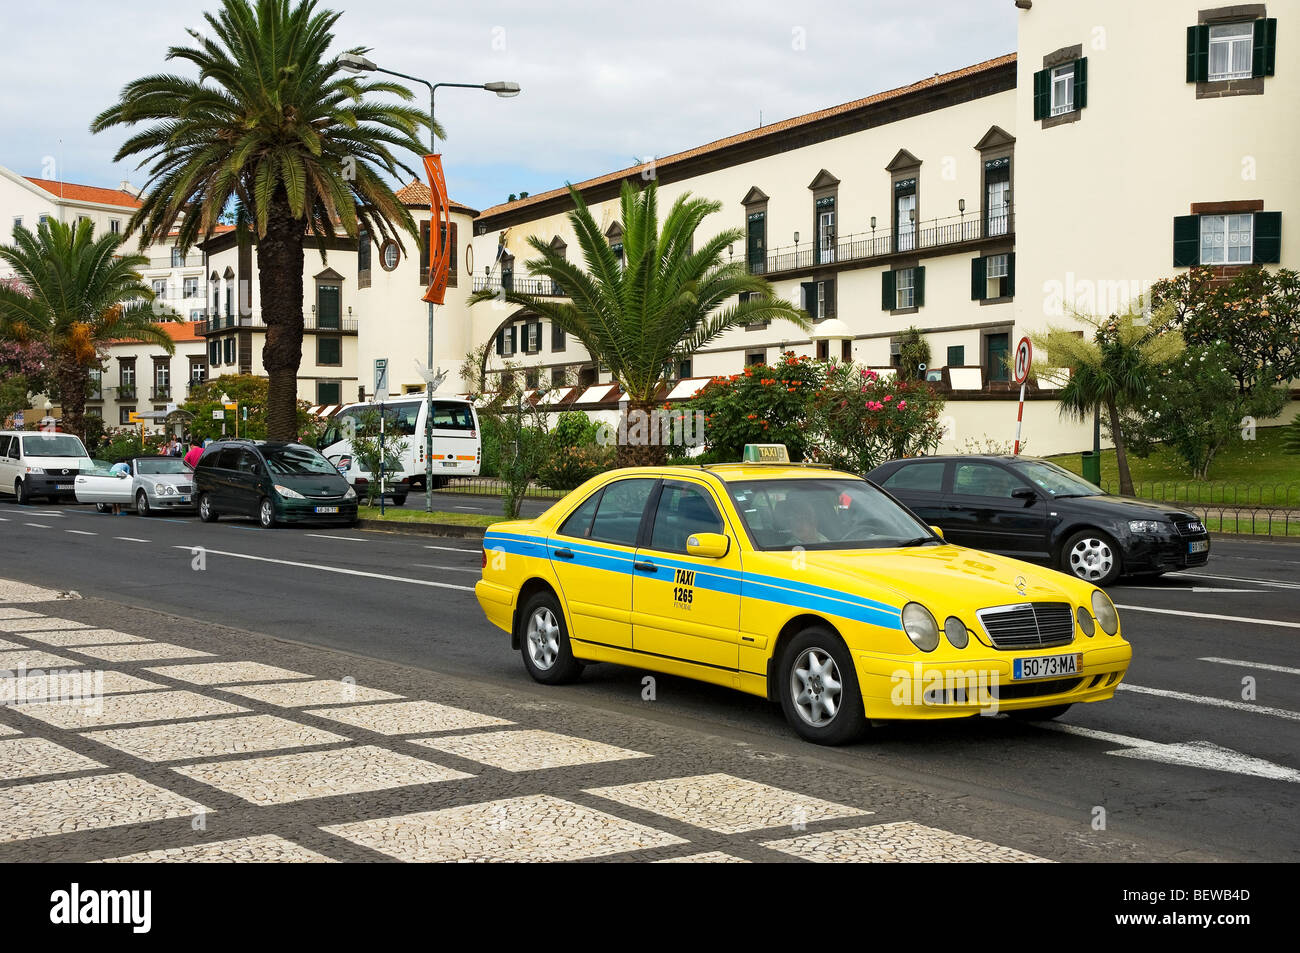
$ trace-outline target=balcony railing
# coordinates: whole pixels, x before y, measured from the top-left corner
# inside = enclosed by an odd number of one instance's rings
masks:
[[[566,296],[558,284],[543,278],[507,278],[504,283],[505,290],[537,297],[562,297]],[[504,288],[501,277],[476,276],[473,281],[473,292],[488,290],[495,291]]]
[[[171,387],[169,386],[152,386],[150,395],[152,400],[171,400]]]
[[[929,224],[919,223],[917,228],[883,229],[837,237],[825,246],[818,243],[802,243],[774,249],[762,258],[751,258],[748,262],[750,274],[767,274],[802,271],[849,262],[856,262],[1010,236],[1014,233],[1013,210],[1008,206],[1005,212],[985,218],[979,213],[932,220]]]
[[[202,336],[229,330],[243,330],[266,331],[268,326],[259,314],[252,315],[223,315],[202,320],[196,323],[196,334]],[[358,333],[358,318],[354,315],[323,322],[315,315],[309,313],[304,315],[304,330],[309,333],[334,333],[354,335]]]
[[[134,385],[120,385],[117,389],[116,396],[118,400],[133,400],[136,396],[136,389]]]

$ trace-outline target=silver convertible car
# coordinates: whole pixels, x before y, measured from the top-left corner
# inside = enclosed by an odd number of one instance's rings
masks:
[[[196,506],[193,485],[193,472],[180,458],[167,456],[142,456],[125,460],[117,469],[98,467],[80,472],[75,479],[75,495],[78,502],[96,504],[101,511],[113,505],[133,508],[140,516],[147,516],[159,511],[194,510]]]

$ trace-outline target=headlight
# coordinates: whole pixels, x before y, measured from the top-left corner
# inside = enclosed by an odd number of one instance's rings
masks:
[[[156,495],[175,495],[176,491],[174,486],[170,484],[156,483],[154,487]]]
[[[1095,634],[1095,627],[1093,618],[1084,606],[1078,606],[1076,612],[1076,617],[1079,626],[1086,636],[1091,637]]]
[[[944,629],[945,637],[954,648],[964,648],[968,643],[969,633],[963,621],[955,616],[950,616],[945,620]]]
[[[302,494],[292,489],[282,485],[276,484],[274,488],[278,494],[287,499],[304,499]]]
[[[1117,632],[1119,623],[1117,614],[1113,604],[1107,595],[1102,590],[1098,589],[1093,591],[1091,599],[1093,614],[1104,632],[1109,635],[1113,635]]]
[[[1158,521],[1150,520],[1131,520],[1128,524],[1131,532],[1142,534],[1153,534],[1161,531],[1164,524]]]
[[[350,485],[344,495],[344,499],[356,499],[356,492]]]
[[[901,615],[904,631],[916,647],[926,652],[932,651],[937,647],[939,640],[939,627],[934,617],[926,608],[912,601],[904,607]]]
[[[34,466],[29,466],[25,468],[26,474],[41,475],[45,474],[43,468]]]

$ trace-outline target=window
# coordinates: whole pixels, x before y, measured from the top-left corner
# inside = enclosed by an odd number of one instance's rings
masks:
[[[819,281],[803,282],[800,287],[801,306],[814,320],[818,321],[835,316],[836,289],[834,279],[824,279]]]
[[[551,388],[560,388],[565,386],[566,382],[566,373],[564,367],[553,367],[551,373]]]
[[[896,274],[896,300],[895,307],[899,309],[911,308],[915,306],[915,269],[900,269]]]
[[[171,250],[171,266],[175,268],[185,267],[185,258],[182,249],[174,246]]]
[[[13,216],[13,227],[15,230],[22,227],[23,223],[23,219],[22,216]]]
[[[1074,110],[1074,84],[1075,70],[1073,62],[1062,66],[1055,67],[1051,74],[1051,102],[1050,115],[1057,116]]]
[[[119,425],[131,425],[130,417],[135,411],[135,406],[123,406],[119,408]]]
[[[317,365],[338,366],[342,364],[341,353],[341,337],[321,335],[317,337]]]
[[[357,266],[358,270],[358,288],[367,288],[371,286],[372,248],[372,241],[368,231],[360,230],[358,237]]]
[[[90,384],[90,392],[87,399],[97,400],[102,398],[102,371],[98,368],[93,368],[89,370]]]
[[[1012,491],[1025,485],[1009,473],[997,465],[981,463],[962,463],[957,465],[955,470],[953,492],[958,495],[968,495],[1007,499],[1011,498]]]
[[[498,331],[496,347],[496,352],[499,356],[508,357],[513,356],[516,351],[516,327],[512,325],[508,328],[504,328]]]
[[[539,388],[540,384],[540,370],[536,367],[525,370],[525,387],[530,390],[535,390]]]
[[[38,219],[39,223],[43,224],[50,220],[50,216],[47,214],[41,214]]]
[[[1014,296],[1015,290],[1014,284],[1015,254],[1009,252],[972,260],[972,274],[971,299],[981,301],[994,301]]]
[[[692,359],[688,358],[678,361],[677,372],[677,379],[689,379],[692,375]]]
[[[154,399],[170,399],[170,365],[165,361],[159,361],[154,363]]]
[[[606,487],[592,521],[589,533],[590,538],[629,547],[636,545],[643,513],[656,480],[648,479],[629,479],[616,482]]]
[[[152,281],[152,286],[153,292],[156,298],[165,298],[167,295],[167,283],[165,279],[157,279]]]
[[[119,365],[119,398],[134,398],[136,381],[135,374],[135,361],[121,361]]]
[[[1209,29],[1208,82],[1248,78],[1252,77],[1252,53],[1254,37],[1254,24],[1249,22],[1213,25]]]
[[[946,365],[949,367],[959,367],[964,366],[965,362],[964,351],[964,346],[949,346],[947,349],[947,356]]]
[[[1010,197],[1010,157],[1001,157],[985,163],[986,198],[985,203],[985,234],[990,236],[1007,234],[1009,229]]]
[[[844,339],[841,343],[841,362],[847,364],[852,362],[852,340],[848,339]]]
[[[693,485],[666,483],[663,488],[656,509],[649,548],[660,551],[685,553],[690,536],[697,533],[723,533],[723,523],[715,505],[703,489]]]
[[[816,341],[816,360],[825,362],[829,360],[829,341],[825,340]]]
[[[918,308],[924,305],[924,289],[925,267],[919,265],[887,272],[882,273],[882,309],[891,311],[905,309]]]
[[[457,224],[453,222],[450,226],[450,239],[447,238],[447,229],[445,224],[440,224],[440,234],[443,245],[448,248],[449,259],[448,286],[457,287]]]
[[[815,204],[817,236],[816,249],[816,262],[821,263],[833,263],[836,257],[835,232],[835,197],[827,196],[816,200]]]
[[[216,340],[210,340],[208,346],[208,361],[211,366],[221,366],[221,355],[220,342]]]
[[[746,354],[745,359],[745,366],[749,367],[757,365],[761,365],[765,363],[765,351],[754,351]]]
[[[1200,215],[1200,231],[1201,241],[1200,264],[1247,264],[1252,262],[1253,213],[1222,215]]]
[[[183,295],[186,299],[199,297],[199,280],[196,276],[191,278],[185,278],[183,282]]]
[[[316,381],[316,403],[320,405],[341,404],[341,381]]]
[[[601,499],[602,491],[597,491],[581,504],[565,521],[559,529],[559,535],[582,538],[589,538],[593,519]]]
[[[120,234],[121,230],[121,221],[118,219],[111,219],[109,223],[111,234]]]
[[[524,332],[524,353],[529,354],[539,353],[541,349],[541,323],[538,321],[530,321],[523,326]]]
[[[227,337],[224,341],[224,364],[234,364],[236,361],[236,342],[234,337]]]
[[[611,249],[618,260],[620,267],[625,266],[624,255],[624,246],[622,242],[611,243]]]
[[[921,492],[941,493],[945,463],[936,461],[903,465],[893,472],[881,485],[888,489]]]
[[[200,360],[191,359],[190,368],[190,379],[191,385],[202,383],[207,379],[207,365]]]
[[[907,251],[915,248],[915,234],[917,209],[916,178],[909,178],[895,183],[895,199],[894,222],[896,239],[895,251]]]
[[[1009,333],[987,334],[984,338],[985,357],[984,362],[984,370],[986,379],[991,383],[1004,383],[1009,381],[1010,371],[1008,365],[1008,359],[1010,354]]]
[[[751,274],[763,274],[766,270],[766,230],[765,211],[751,212],[747,217],[746,257],[748,265],[748,269]]]
[[[566,350],[567,344],[567,340],[565,331],[553,323],[551,326],[551,350],[554,352],[562,352]]]
[[[389,239],[384,242],[379,251],[379,255],[381,267],[386,271],[393,271],[397,266],[399,262],[400,254],[398,247],[395,241]]]
[[[986,263],[987,297],[1003,297],[1007,295],[1008,265],[1008,254],[1001,254],[988,257]]]

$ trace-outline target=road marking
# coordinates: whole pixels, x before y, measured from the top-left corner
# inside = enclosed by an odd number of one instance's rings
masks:
[[[10,520],[7,518],[0,518],[0,522],[7,522]]]
[[[1117,687],[1122,690],[1208,705],[1218,707],[1269,715],[1295,721],[1300,721],[1300,712],[1201,695],[1134,685],[1127,683],[1122,683]]]
[[[1117,604],[1115,608],[1127,611],[1137,611],[1233,622],[1300,629],[1300,622],[1259,619],[1254,618],[1179,610],[1130,605],[1123,605]]]
[[[474,587],[397,576],[386,574],[347,569],[316,564],[300,562],[207,549],[207,555],[223,555],[229,557],[348,575],[432,587],[472,592]],[[192,551],[193,546],[174,546],[173,548]]]
[[[25,522],[24,525],[32,527],[41,528],[50,528],[49,525],[30,522]]]
[[[1159,591],[1173,593],[1254,593],[1262,591],[1255,589],[1218,588],[1204,587],[1186,587],[1182,588],[1166,586],[1123,586],[1124,591],[1141,590]]]
[[[1300,589],[1300,584],[1291,583],[1282,581],[1256,578],[1234,577],[1200,573],[1182,572],[1178,575],[1183,577],[1212,579],[1242,583],[1260,584],[1268,586],[1292,589]]]
[[[42,512],[38,511],[33,513],[33,515],[45,518],[66,518],[66,514],[53,512]]]
[[[458,509],[467,510],[472,510],[481,512],[484,511],[484,507],[466,506],[458,505],[454,505],[454,508]]]
[[[476,568],[469,568],[457,567],[429,564],[411,564],[418,568],[429,568],[447,571],[454,571],[466,573],[480,573],[482,569]]]
[[[369,540],[362,538],[337,536],[325,534],[319,534],[307,533],[302,535],[309,537],[348,541],[359,541],[364,542]]]
[[[1291,674],[1300,675],[1300,668],[1296,668],[1269,664],[1213,657],[1202,657],[1197,660],[1215,663]]]
[[[143,543],[149,543],[151,540],[130,537],[116,536],[112,538],[116,540]]]
[[[1167,744],[1071,725],[1055,723],[1042,723],[1040,727],[1063,733],[1076,735],[1119,745],[1123,749],[1105,752],[1110,755],[1199,768],[1300,783],[1300,771],[1203,741]]]
[[[77,530],[69,529],[64,532],[80,535],[95,536],[99,534],[89,531]]]
[[[482,550],[474,549],[467,549],[455,547],[449,547],[425,544],[424,548],[434,550],[472,554],[479,554]]]

